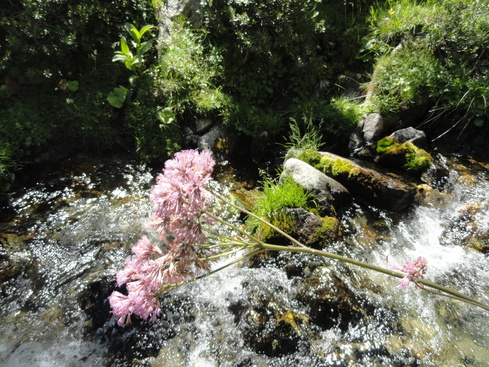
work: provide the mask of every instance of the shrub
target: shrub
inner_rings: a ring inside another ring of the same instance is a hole
[[[371,13],[371,30],[365,41],[365,48],[376,61],[372,80],[372,100],[379,110],[396,113],[407,105],[418,105],[423,101],[428,101],[431,108],[431,115],[428,121],[443,120],[455,124],[465,121],[465,125],[472,121],[476,126],[482,126],[487,120],[489,109],[487,98],[489,91],[488,69],[489,55],[485,52],[489,38],[489,23],[488,2],[468,0],[455,1],[451,0],[417,2],[406,0],[390,0],[383,6],[376,6]]]
[[[154,12],[149,1],[124,0],[116,7],[110,2],[95,0],[80,1],[54,0],[30,1],[6,1],[0,9],[0,75],[2,79],[0,83],[0,149],[8,147],[11,159],[18,162],[27,159],[36,159],[40,152],[48,153],[63,146],[101,149],[111,147],[114,141],[113,135],[122,133],[122,127],[114,123],[116,115],[106,100],[107,95],[119,79],[125,79],[126,75],[112,64],[113,44],[122,34],[123,24],[129,21],[139,23],[155,23]]]

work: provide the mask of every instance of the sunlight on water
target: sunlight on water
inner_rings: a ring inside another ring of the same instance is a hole
[[[129,247],[143,229],[149,212],[147,197],[153,175],[144,166],[124,165],[118,167],[115,165],[108,170],[96,170],[91,174],[85,173],[73,176],[57,178],[29,189],[19,197],[13,198],[9,205],[17,214],[7,228],[10,240],[7,244],[13,252],[12,259],[23,257],[25,268],[18,278],[11,279],[4,283],[2,288],[0,337],[3,341],[0,350],[0,363],[6,366],[86,366],[103,365],[103,349],[97,341],[86,341],[82,339],[85,316],[79,308],[77,297],[86,286],[97,277],[112,277],[118,269]]]
[[[101,366],[124,367],[133,364],[129,357],[141,360],[141,365],[230,367],[241,366],[474,366],[484,366],[489,358],[489,319],[482,309],[411,288],[401,292],[396,290],[397,279],[301,254],[273,256],[254,267],[253,263],[237,265],[211,276],[176,289],[162,299],[163,314],[158,325],[136,324],[125,329],[117,328],[113,317],[91,334],[87,332],[92,321],[81,308],[79,298],[87,286],[103,279],[110,280],[122,266],[132,244],[143,234],[148,232],[147,224],[151,210],[148,195],[155,176],[145,166],[121,165],[58,178],[31,188],[10,202],[15,214],[6,232],[12,258],[20,267],[19,274],[6,281],[2,288],[0,336],[0,364],[7,366]],[[427,279],[459,290],[489,304],[489,263],[485,254],[473,250],[470,237],[489,230],[489,183],[485,174],[479,174],[469,186],[452,174],[445,191],[452,196],[437,206],[417,206],[400,220],[376,209],[356,207],[345,220],[346,238],[331,245],[329,249],[388,268],[423,255],[428,261]],[[221,215],[239,224],[236,212],[223,206]],[[214,269],[239,256],[215,264]],[[135,351],[145,345],[150,352]],[[216,227],[218,233],[233,234]],[[227,190],[217,184],[215,190]],[[115,352],[119,359],[110,359]]]

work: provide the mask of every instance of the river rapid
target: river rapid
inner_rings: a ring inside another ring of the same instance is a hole
[[[106,298],[115,286],[114,275],[123,265],[132,245],[149,230],[146,225],[151,212],[148,196],[157,171],[127,159],[93,159],[77,157],[54,171],[33,175],[32,181],[14,191],[0,210],[0,226],[0,365],[7,366],[379,366],[487,366],[489,359],[489,313],[477,307],[410,288],[404,291],[396,291],[397,280],[365,270],[302,254],[278,254],[246,264],[238,264],[214,275],[172,291],[162,299],[162,314],[157,324],[138,322],[121,329],[110,314]],[[446,175],[427,178],[427,185],[417,204],[404,213],[395,215],[370,207],[356,204],[341,217],[343,236],[329,245],[327,250],[380,266],[391,267],[423,255],[428,261],[427,279],[455,289],[489,305],[489,262],[487,257],[489,229],[489,186],[487,165],[461,157],[439,157],[437,162],[446,167]],[[230,173],[219,177],[220,185],[230,189],[245,188],[229,166]]]

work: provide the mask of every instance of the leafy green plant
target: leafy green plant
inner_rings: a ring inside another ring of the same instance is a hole
[[[487,99],[489,88],[489,79],[486,65],[489,61],[489,55],[485,51],[489,38],[489,15],[487,11],[488,1],[473,1],[469,0],[453,1],[449,0],[416,2],[407,0],[391,0],[372,8],[370,32],[365,39],[363,55],[372,56],[376,62],[369,91],[374,105],[382,112],[397,115],[404,110],[409,109],[410,113],[420,109],[421,104],[431,113],[426,116],[425,123],[442,122],[448,126],[446,133],[457,126],[466,127],[471,122],[476,126],[481,127],[486,123],[489,110]]]
[[[218,116],[225,121],[229,118],[232,102],[230,97],[224,92],[220,84],[220,75],[222,71],[221,58],[218,50],[211,47],[206,48],[205,32],[190,29],[185,19],[180,17],[175,20],[171,27],[169,38],[163,47],[158,67],[157,82],[158,93],[167,107],[176,112],[176,119],[182,122],[182,113],[195,116]]]
[[[135,73],[129,77],[130,86],[133,86],[144,70],[145,59],[143,57],[147,52],[151,50],[153,43],[152,39],[143,42],[142,38],[144,34],[155,27],[151,25],[145,25],[139,30],[132,23],[125,23],[124,27],[126,31],[132,38],[129,44],[125,37],[122,37],[120,41],[120,51],[116,51],[112,61],[119,61],[123,63],[127,69]],[[122,107],[127,96],[129,90],[122,86],[120,86],[113,89],[109,94],[107,99],[112,106],[118,108]]]
[[[125,37],[121,37],[120,44],[121,50],[115,52],[115,56],[113,57],[113,61],[119,61],[123,62],[127,69],[136,73],[136,75],[140,75],[143,69],[144,63],[143,55],[147,53],[151,48],[153,44],[153,40],[150,40],[143,42],[142,38],[144,34],[155,27],[151,25],[145,25],[139,30],[132,23],[125,23],[124,27],[127,32],[132,38],[130,48]]]

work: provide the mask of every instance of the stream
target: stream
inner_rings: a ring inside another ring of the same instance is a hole
[[[489,313],[477,307],[409,287],[403,291],[396,290],[397,280],[384,275],[304,254],[275,254],[231,267],[214,275],[176,289],[162,298],[162,313],[156,325],[137,321],[124,328],[119,327],[110,313],[107,297],[115,287],[114,275],[123,265],[132,245],[146,232],[151,210],[148,196],[157,171],[128,159],[93,159],[78,157],[55,170],[36,175],[29,184],[14,191],[0,211],[0,366],[210,366],[487,366],[489,359]],[[489,185],[487,165],[461,157],[440,157],[436,159],[448,168],[444,177],[430,177],[423,199],[406,213],[394,215],[378,209],[356,204],[341,216],[343,236],[331,243],[326,250],[385,267],[399,266],[422,255],[428,262],[427,279],[455,289],[489,305],[489,262],[487,257],[489,232]],[[243,186],[232,172],[219,180],[225,187]]]

